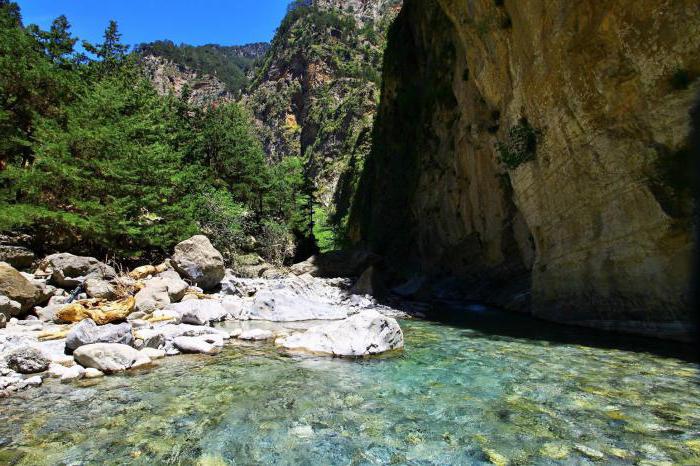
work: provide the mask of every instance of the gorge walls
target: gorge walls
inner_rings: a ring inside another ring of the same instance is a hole
[[[674,337],[689,319],[688,306],[692,228],[689,110],[700,88],[697,78],[700,66],[700,5],[690,0],[611,1],[407,0],[390,33],[385,58],[382,98],[374,131],[374,144],[364,170],[351,218],[351,236],[387,257],[406,278],[416,274],[449,280],[464,296],[481,299],[556,321]]]

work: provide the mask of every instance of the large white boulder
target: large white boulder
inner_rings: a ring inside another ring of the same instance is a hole
[[[86,368],[94,368],[106,373],[110,373],[122,371],[150,363],[150,359],[132,347],[123,344],[113,343],[96,343],[79,347],[73,354],[76,362]]]
[[[176,271],[185,279],[205,290],[214,288],[218,286],[224,277],[225,273],[224,262],[223,257],[220,252],[215,249],[207,237],[202,235],[197,235],[176,245],[174,253],[172,257],[171,262]]]
[[[212,322],[219,322],[226,319],[229,313],[220,301],[211,299],[203,299],[201,300],[189,300],[179,303],[169,305],[166,309],[172,311],[179,313],[181,322],[186,324],[201,325],[207,325]]]
[[[347,317],[347,311],[341,307],[308,299],[286,288],[280,288],[260,291],[256,295],[247,315],[250,320],[263,320],[279,322],[286,322],[310,320],[339,320]]]
[[[127,345],[131,345],[133,341],[130,323],[114,324],[107,324],[99,327],[92,319],[85,319],[72,328],[67,335],[65,345],[67,349],[72,351],[82,346],[95,343],[118,343]]]
[[[276,340],[276,344],[288,349],[300,351],[338,356],[356,357],[377,354],[397,349],[403,348],[404,343],[402,331],[397,321],[391,317],[387,317],[374,310],[366,310],[344,320],[313,327],[302,333],[297,333],[287,337]]]

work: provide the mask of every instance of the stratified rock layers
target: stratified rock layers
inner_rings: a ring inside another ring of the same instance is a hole
[[[695,78],[700,70],[700,7],[695,1],[576,1],[408,0],[390,33],[374,147],[365,167],[353,213],[354,240],[363,241],[410,273],[461,278],[461,289],[469,295],[554,320],[662,335],[668,323],[686,321],[692,240],[690,187],[683,175],[690,121],[688,112],[700,86]],[[525,118],[536,136],[534,159],[509,168],[500,161],[497,143],[506,143]]]

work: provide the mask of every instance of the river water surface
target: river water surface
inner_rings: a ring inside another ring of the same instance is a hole
[[[157,367],[69,385],[53,381],[0,402],[0,464],[44,465],[69,464],[305,464],[309,465],[434,464],[649,464],[700,464],[700,378],[695,364],[669,356],[485,333],[462,326],[407,320],[401,322],[407,344],[403,353],[381,358],[355,361],[283,354],[270,343],[231,343],[219,356],[179,356],[159,361]]]

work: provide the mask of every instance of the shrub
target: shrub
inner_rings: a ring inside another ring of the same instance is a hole
[[[273,220],[264,220],[261,226],[261,232],[258,238],[260,246],[260,252],[262,257],[269,262],[277,266],[283,265],[286,259],[293,257],[295,252],[295,244],[294,237],[290,232],[286,225],[277,222]]]
[[[692,80],[689,72],[685,69],[680,68],[676,68],[671,76],[670,81],[672,87],[676,90],[684,90],[688,88]]]
[[[526,118],[522,118],[517,125],[510,128],[508,134],[508,140],[504,143],[498,142],[496,146],[501,161],[510,169],[515,169],[521,164],[528,161],[534,160],[536,153],[539,131],[532,127]]]

